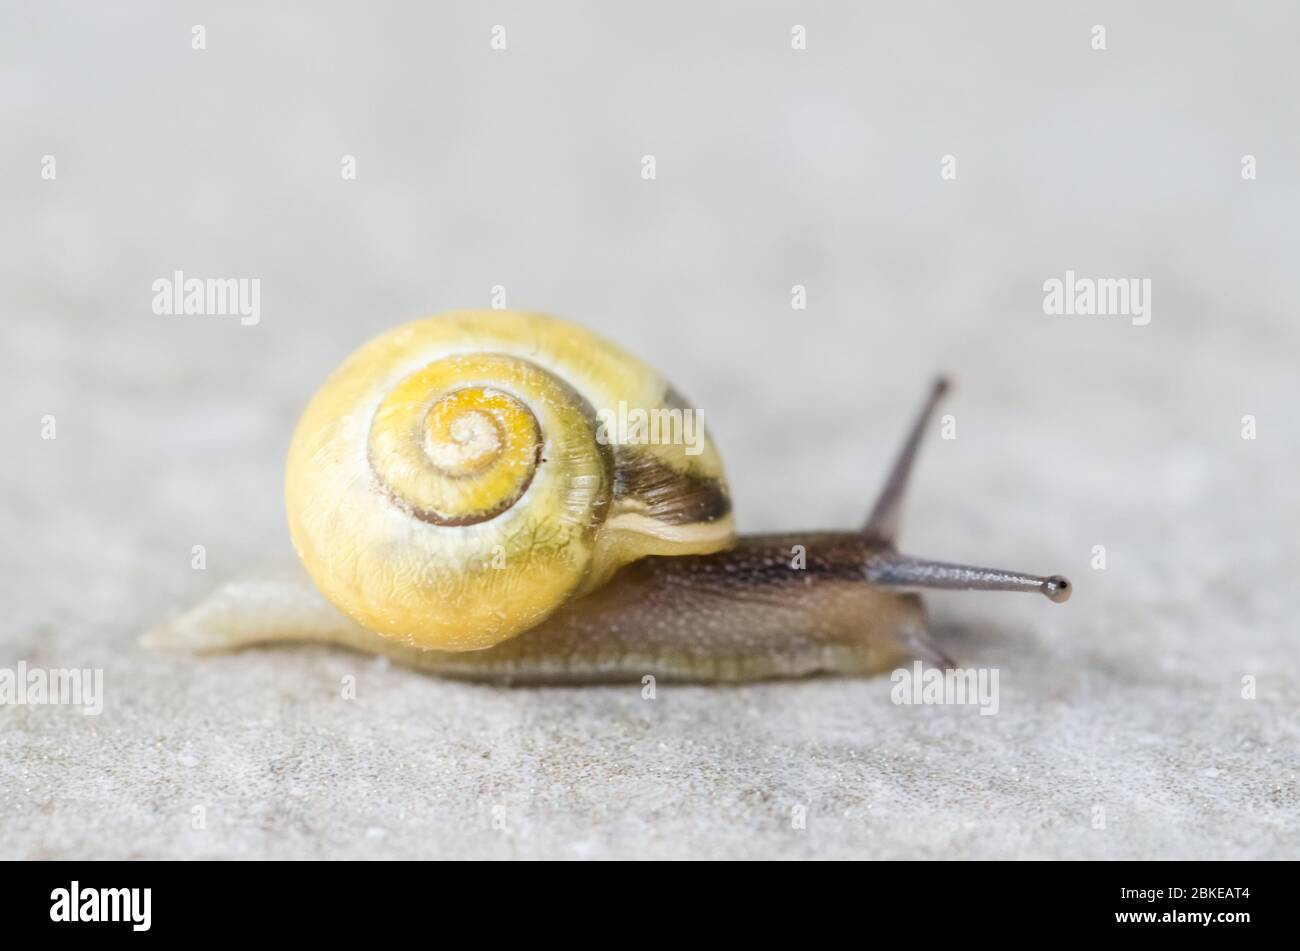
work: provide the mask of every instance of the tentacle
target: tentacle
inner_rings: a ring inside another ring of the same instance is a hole
[[[1043,576],[1013,571],[918,559],[891,551],[883,551],[867,564],[867,579],[874,584],[898,590],[916,591],[930,589],[1040,592],[1055,603],[1063,603],[1069,599],[1073,588],[1067,578],[1059,575]]]
[[[896,459],[864,528],[864,532],[874,536],[882,541],[891,543],[897,538],[901,517],[901,509],[913,466],[925,428],[939,401],[949,389],[949,382],[945,377],[938,377],[932,385],[931,390],[906,439]]]

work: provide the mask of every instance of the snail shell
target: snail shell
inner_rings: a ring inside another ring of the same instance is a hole
[[[329,378],[308,404],[293,436],[286,469],[285,496],[293,545],[314,583],[330,602],[365,628],[415,647],[453,652],[488,648],[537,625],[567,601],[600,586],[620,567],[648,555],[708,554],[731,546],[735,534],[721,458],[707,434],[694,444],[621,444],[616,426],[606,432],[597,415],[623,405],[648,411],[684,409],[683,401],[656,371],[593,333],[558,318],[510,311],[465,311],[419,320],[386,332],[355,351]]]

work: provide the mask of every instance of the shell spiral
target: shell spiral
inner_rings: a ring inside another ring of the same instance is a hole
[[[714,552],[733,542],[730,504],[720,457],[701,427],[694,442],[648,441],[600,424],[621,410],[688,412],[663,378],[638,360],[589,331],[556,318],[506,311],[450,313],[400,326],[365,344],[335,371],[309,403],[294,434],[286,468],[286,502],[293,545],[316,585],[335,606],[369,629],[416,646],[444,650],[484,649],[537,625],[560,606],[600,585],[619,567],[642,556]]]

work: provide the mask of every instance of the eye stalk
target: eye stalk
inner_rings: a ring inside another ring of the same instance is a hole
[[[901,517],[902,504],[926,425],[931,418],[939,402],[949,392],[951,384],[947,376],[939,376],[933,382],[927,398],[915,420],[880,493],[864,528],[865,532],[892,544],[898,533]]]
[[[1011,591],[1038,591],[1055,603],[1063,603],[1069,599],[1073,587],[1067,579],[1061,575],[1041,576],[1011,571],[915,559],[893,552],[884,552],[878,562],[869,562],[866,569],[866,579],[872,583],[890,588],[919,590],[926,589]]]
[[[869,558],[865,567],[866,580],[880,586],[904,590],[942,589],[959,590],[1037,591],[1055,603],[1065,603],[1072,593],[1072,584],[1061,575],[1043,576],[1011,571],[920,559],[901,554],[893,548],[901,520],[902,504],[925,428],[940,400],[951,389],[948,378],[940,375],[933,383],[922,409],[916,418],[863,530],[864,534],[879,542],[879,551]]]

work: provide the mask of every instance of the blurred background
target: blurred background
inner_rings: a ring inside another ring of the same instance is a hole
[[[1300,852],[1295,598],[1299,332],[1293,287],[1300,216],[1300,14],[1291,3],[821,3],[378,3],[7,5],[1,13],[0,424],[6,450],[0,472],[0,663],[105,668],[104,714],[0,705],[0,855],[6,857],[267,856],[1295,857]],[[893,706],[887,679],[662,690],[653,704],[632,689],[505,691],[447,683],[325,648],[261,651],[208,660],[153,656],[135,645],[141,631],[227,581],[292,563],[280,489],[288,436],[309,395],[353,348],[395,323],[442,310],[490,306],[499,285],[509,307],[558,313],[596,329],[663,371],[703,414],[726,459],[740,526],[754,532],[858,525],[931,375],[951,372],[957,438],[926,443],[901,542],[918,555],[1070,575],[1077,593],[1066,607],[1018,596],[945,594],[928,599],[940,640],[960,661],[1002,669],[1001,712]],[[154,314],[152,283],[180,269],[188,277],[259,278],[261,320]],[[1151,321],[1044,314],[1044,281],[1079,276],[1151,280]],[[357,700],[339,699],[340,678],[359,677]]]

